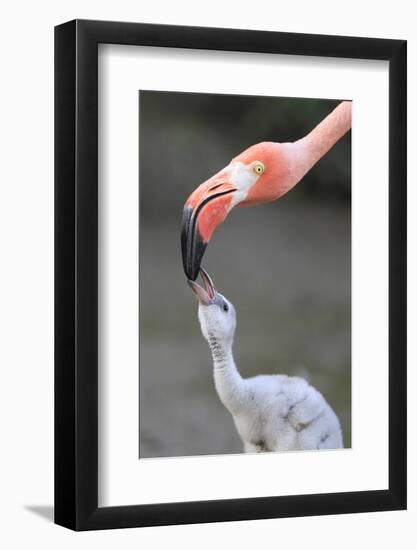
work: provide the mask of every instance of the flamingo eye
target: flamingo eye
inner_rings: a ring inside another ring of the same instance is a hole
[[[223,309],[226,313],[227,311],[228,313],[229,307],[227,303],[224,303],[223,305]]]
[[[263,163],[259,161],[255,161],[253,164],[252,168],[256,175],[260,175],[264,173],[265,169],[265,167]]]

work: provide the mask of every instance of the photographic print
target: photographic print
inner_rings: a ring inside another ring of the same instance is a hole
[[[55,523],[76,530],[87,530],[396,510],[406,509],[406,41],[400,40],[97,21],[73,20],[55,28]]]
[[[139,338],[139,458],[338,449],[351,447],[351,101],[337,100],[140,91],[139,160],[140,179],[139,292],[140,331]]]

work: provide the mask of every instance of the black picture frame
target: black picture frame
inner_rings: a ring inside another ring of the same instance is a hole
[[[406,94],[406,40],[397,40],[174,26],[98,21],[74,20],[55,27],[55,523],[76,530],[85,530],[269,518],[394,510],[406,509]],[[111,507],[98,507],[98,313],[98,44],[118,44],[347,58],[385,60],[389,61],[389,488],[385,490],[287,496]]]

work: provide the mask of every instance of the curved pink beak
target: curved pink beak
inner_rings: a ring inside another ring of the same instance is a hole
[[[186,276],[189,280],[194,281],[198,275],[202,258],[208,243],[216,227],[224,221],[232,206],[232,198],[236,188],[229,182],[227,170],[222,170],[193,191],[186,201],[183,212],[181,240],[183,265]]]

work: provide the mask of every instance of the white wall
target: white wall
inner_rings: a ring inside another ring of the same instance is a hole
[[[409,512],[262,521],[226,524],[168,527],[75,534],[45,520],[52,502],[53,442],[53,378],[53,256],[53,26],[75,17],[84,18],[211,26],[397,38],[409,39],[409,151],[416,151],[417,40],[413,3],[405,0],[349,3],[320,0],[301,0],[283,3],[260,0],[252,4],[213,0],[209,2],[161,1],[144,2],[81,0],[55,2],[41,0],[37,2],[17,1],[4,4],[1,14],[1,79],[0,124],[2,151],[0,166],[0,225],[1,251],[0,318],[1,328],[0,362],[2,379],[0,385],[1,428],[0,475],[0,543],[5,548],[41,547],[46,548],[99,547],[148,548],[178,547],[222,548],[229,542],[245,548],[303,546],[344,549],[371,543],[374,547],[387,548],[397,544],[409,549],[411,539],[416,539],[417,504],[416,493],[416,401],[412,392],[416,385],[416,344],[410,341],[409,397],[410,423],[409,435],[410,489]],[[414,207],[409,216],[409,279],[416,282],[416,155],[409,155],[409,203]],[[416,338],[416,284],[409,291],[409,334]]]

